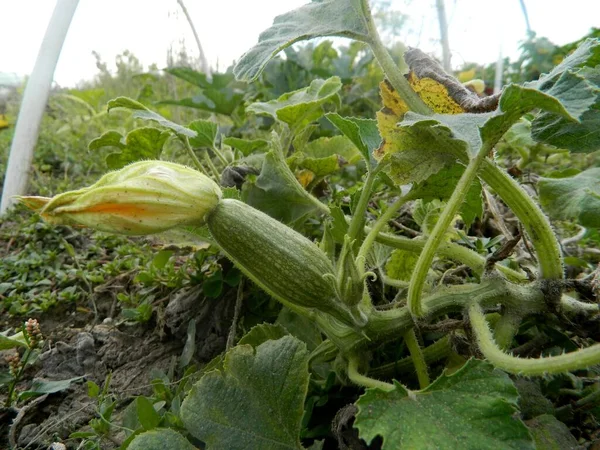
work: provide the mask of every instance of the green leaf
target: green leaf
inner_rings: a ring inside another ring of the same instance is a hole
[[[312,2],[297,9],[276,17],[272,26],[260,34],[258,42],[254,47],[244,54],[234,68],[234,74],[239,80],[251,81],[257,78],[269,60],[282,50],[296,42],[323,36],[336,36],[347,37],[362,41],[367,41],[369,33],[362,10],[362,0],[322,0]]]
[[[325,103],[331,100],[341,90],[342,84],[339,77],[335,76],[325,80],[317,79],[311,82],[310,86],[291,92],[285,93],[277,99],[266,102],[257,102],[250,105],[246,110],[256,114],[267,115],[288,124],[292,129],[299,130],[324,115],[322,107]]]
[[[534,449],[526,426],[515,416],[517,409],[517,391],[506,374],[494,369],[490,363],[470,359],[461,369],[449,376],[444,374],[424,390],[412,393],[396,382],[394,391],[386,392],[376,389],[368,389],[356,403],[359,410],[355,423],[361,437],[369,444],[379,435],[383,438],[383,449],[407,448],[445,450],[467,450]]]
[[[197,450],[186,438],[177,432],[171,429],[166,428],[164,429],[156,429],[142,433],[136,436],[126,449],[130,450]]]
[[[99,137],[92,140],[88,145],[88,149],[93,151],[105,147],[115,147],[123,150],[126,146],[126,144],[122,134],[116,131],[112,130],[104,133]]]
[[[196,346],[195,338],[196,332],[196,323],[194,319],[190,319],[187,329],[187,335],[185,344],[180,357],[178,366],[180,370],[183,369],[189,365],[192,359],[195,352]]]
[[[393,134],[393,139],[386,143],[390,150],[379,163],[387,165],[384,170],[397,185],[401,185],[423,181],[461,157],[467,157],[468,146],[465,141],[454,138],[451,130],[447,127],[434,120],[424,120],[397,128]]]
[[[419,254],[417,253],[399,249],[395,249],[392,253],[385,267],[386,272],[389,277],[399,280],[409,281],[419,256]]]
[[[72,383],[83,379],[83,376],[80,376],[64,380],[50,381],[39,379],[34,379],[29,390],[21,392],[18,397],[19,401],[23,401],[33,397],[45,394],[49,394],[59,392],[68,389]]]
[[[156,428],[160,424],[161,420],[160,416],[155,409],[153,405],[147,398],[143,396],[136,397],[136,408],[139,421],[144,430],[150,430]]]
[[[181,416],[189,432],[195,437],[204,441],[211,450],[230,450],[254,448],[267,450],[276,449],[301,449],[299,438],[304,403],[308,385],[308,353],[304,344],[290,335],[280,339],[266,341],[255,349],[248,345],[237,345],[226,354],[223,371],[216,370],[205,374],[194,386],[181,406]]]
[[[242,337],[238,343],[238,345],[249,345],[253,347],[257,347],[265,342],[272,340],[277,340],[289,334],[284,327],[278,324],[270,324],[266,323],[254,326],[251,330]]]
[[[141,127],[133,130],[127,134],[126,138],[114,131],[108,132],[90,142],[89,147],[90,150],[96,150],[105,147],[118,147],[121,151],[117,153],[111,153],[106,157],[106,161],[109,168],[114,170],[119,169],[130,163],[141,160],[150,159],[159,159],[163,149],[164,144],[170,135],[169,131],[164,131],[151,127]]]
[[[172,250],[160,250],[154,257],[152,261],[152,265],[157,269],[162,270],[166,265],[174,253]]]
[[[7,336],[4,334],[0,333],[0,351],[20,347],[27,347],[26,339],[22,331],[21,331],[11,336]]]
[[[231,115],[236,108],[242,104],[244,97],[244,92],[235,84],[241,84],[234,81],[234,77],[231,73],[221,74],[215,73],[209,82],[205,74],[193,70],[185,67],[165,68],[165,72],[184,80],[200,88],[202,92],[193,97],[179,100],[165,100],[157,103],[160,105],[171,105],[189,107],[206,111],[227,115]]]
[[[218,270],[204,280],[202,286],[204,295],[210,298],[217,298],[222,293],[223,289],[223,275],[221,270]]]
[[[309,142],[304,146],[298,149],[308,157],[316,159],[326,158],[337,155],[343,158],[350,164],[355,164],[361,157],[361,155],[352,141],[344,136],[336,136],[332,137],[322,137]]]
[[[430,201],[434,199],[444,200],[448,200],[451,196],[461,176],[464,171],[464,167],[458,164],[453,165],[431,176],[427,179],[418,184],[413,185],[411,192],[417,198],[421,198],[425,201]],[[460,209],[460,213],[467,228],[469,228],[475,219],[483,217],[483,203],[481,182],[475,180],[466,195]]]
[[[196,120],[187,125],[189,128],[197,133],[195,137],[188,139],[192,147],[204,147],[215,148],[215,142],[218,132],[218,125],[213,122],[205,120]]]
[[[127,97],[118,97],[109,101],[107,105],[108,112],[109,111],[114,108],[124,108],[133,110],[133,117],[145,120],[155,121],[162,126],[171,130],[177,134],[192,138],[196,137],[196,132],[180,125],[170,121],[159,114],[148,109],[147,107],[140,103]]]
[[[543,208],[553,217],[557,219],[576,219],[583,227],[600,228],[600,168],[590,168],[573,177],[561,178],[541,178],[538,184],[540,199]]]
[[[536,445],[536,449],[552,450],[575,449],[580,447],[576,439],[571,433],[566,425],[558,420],[552,415],[548,414],[544,414],[526,422],[530,430]]]
[[[268,141],[261,139],[257,139],[253,140],[237,138],[233,137],[227,137],[223,139],[223,144],[228,145],[241,151],[244,156],[247,156],[256,151],[266,149],[268,146]]]
[[[283,307],[280,312],[277,319],[276,324],[284,327],[288,333],[306,343],[308,351],[312,351],[323,342],[322,334],[318,327],[314,321],[304,316],[302,316],[292,311],[288,307]]]
[[[94,382],[90,380],[86,382],[88,389],[88,396],[91,398],[98,398],[98,397],[100,393],[100,387]]]
[[[566,105],[569,110],[578,111],[576,117],[580,121],[574,122],[551,112],[544,112],[536,117],[532,125],[532,135],[535,140],[569,150],[573,152],[592,152],[600,149],[600,39],[587,39],[571,54],[548,74],[543,76],[537,81],[530,84],[545,92],[554,95]]]
[[[336,113],[328,113],[325,117],[344,135],[357,147],[367,164],[374,164],[373,151],[379,147],[381,143],[381,137],[377,125],[377,121],[373,119],[366,119],[351,117],[343,117]]]
[[[294,222],[315,210],[315,199],[302,187],[278,152],[270,151],[265,156],[261,172],[254,182],[248,181],[243,185],[242,196],[245,202],[279,220],[286,223]]]
[[[588,38],[579,45],[576,50],[569,55],[549,73],[541,76],[538,81],[530,82],[535,86],[541,89],[548,86],[554,80],[565,72],[570,70],[579,69],[586,67],[597,67],[600,63],[600,40]]]

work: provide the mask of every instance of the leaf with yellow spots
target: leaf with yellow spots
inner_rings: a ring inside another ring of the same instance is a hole
[[[410,72],[409,77],[409,82],[412,88],[421,98],[425,103],[433,112],[443,114],[458,114],[466,112],[450,95],[447,87],[440,83],[440,82],[428,77],[419,78],[414,72]]]
[[[296,178],[302,186],[303,188],[307,188],[308,185],[314,180],[315,176],[314,172],[311,171],[307,169],[303,169],[295,173]]]

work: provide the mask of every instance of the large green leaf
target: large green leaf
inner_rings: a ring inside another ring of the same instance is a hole
[[[209,81],[206,75],[189,68],[183,67],[173,68],[165,69],[165,72],[184,80],[200,88],[201,92],[194,97],[177,100],[173,99],[157,102],[161,105],[172,105],[188,107],[226,115],[231,115],[236,108],[242,104],[244,95],[241,89],[240,83],[236,83],[233,75],[229,73],[224,74],[214,73]]]
[[[540,201],[544,209],[553,217],[559,219],[576,219],[582,226],[600,228],[600,168],[592,168],[582,172],[575,176],[564,178],[541,178],[538,184],[539,189]]]
[[[163,149],[164,144],[170,135],[170,132],[151,127],[142,127],[129,132],[126,137],[115,131],[109,131],[90,142],[88,147],[91,151],[106,147],[114,147],[120,149],[120,152],[111,153],[106,158],[106,163],[110,169],[119,169],[130,163],[142,160],[153,159],[159,159]]]
[[[192,122],[188,125],[189,129],[190,129],[196,132],[196,136],[189,140],[190,144],[195,147],[204,147],[215,148],[215,142],[218,132],[218,125],[212,121],[202,120],[197,120]]]
[[[550,450],[578,449],[583,448],[579,446],[577,441],[565,424],[561,422],[552,415],[548,414],[544,414],[528,421],[527,424],[535,441],[537,449]]]
[[[260,175],[253,182],[249,180],[243,185],[243,198],[245,202],[283,222],[291,223],[312,212],[316,207],[314,198],[301,186],[283,159],[277,151],[271,151],[266,154]]]
[[[326,117],[339,131],[352,141],[359,150],[368,165],[375,162],[373,156],[373,151],[379,147],[381,143],[381,137],[377,125],[377,121],[373,119],[367,119],[351,117],[343,117],[336,113],[327,113]]]
[[[324,114],[322,105],[329,101],[338,94],[342,86],[339,77],[332,77],[326,80],[317,79],[311,82],[308,87],[284,94],[277,99],[267,102],[258,102],[254,103],[247,108],[247,111],[263,115],[267,115],[286,123],[292,128],[298,130],[303,128],[311,122],[318,119]]]
[[[469,146],[466,141],[455,138],[451,129],[432,119],[426,119],[418,121],[412,121],[406,125],[401,124],[392,134],[392,138],[386,143],[386,148],[390,150],[383,158],[381,162],[386,165],[385,171],[396,184],[400,185],[423,181],[458,159],[468,158]]]
[[[189,443],[187,439],[176,431],[167,428],[163,429],[159,428],[142,433],[135,437],[127,448],[130,450],[196,450],[196,447]]]
[[[558,98],[579,121],[570,121],[566,118],[551,112],[542,112],[532,123],[532,135],[535,140],[569,150],[573,152],[592,152],[600,149],[600,39],[587,39],[570,55],[560,64],[548,74],[543,76],[537,81],[528,84]]]
[[[241,151],[244,156],[247,156],[256,151],[266,149],[268,146],[268,141],[261,139],[256,139],[252,140],[248,139],[244,139],[233,137],[227,137],[222,140],[223,144],[228,145]]]
[[[147,107],[140,103],[127,97],[118,97],[109,101],[107,105],[108,111],[115,108],[125,108],[133,111],[133,117],[145,120],[155,121],[162,126],[169,129],[178,134],[192,138],[196,138],[196,132],[185,127],[168,120],[159,114],[148,109]]]
[[[301,449],[299,438],[309,377],[308,368],[308,354],[305,344],[290,335],[280,339],[267,341],[255,348],[248,345],[237,345],[226,354],[223,371],[216,370],[207,373],[195,385],[181,406],[181,417],[189,432],[195,437],[206,443],[210,450],[262,449],[267,450]]]
[[[464,170],[464,166],[458,164],[454,164],[449,167],[431,176],[427,179],[413,186],[411,193],[417,197],[427,201],[435,199],[444,200],[448,200],[451,196]],[[460,208],[460,213],[467,228],[468,229],[475,219],[483,217],[483,207],[482,188],[479,180],[475,180],[472,184]]]
[[[337,36],[348,37],[362,41],[368,41],[368,30],[362,10],[363,0],[316,0],[297,9],[276,17],[272,26],[261,34],[257,44],[242,56],[234,69],[234,74],[239,80],[250,81],[256,79],[263,69],[267,62],[282,50],[296,42],[322,36]]]
[[[412,393],[397,382],[393,391],[387,392],[370,388],[356,403],[359,410],[355,423],[361,437],[369,444],[378,436],[383,437],[383,449],[397,449],[401,448],[427,450],[473,450],[534,449],[527,427],[515,416],[517,409],[517,391],[509,377],[504,373],[494,369],[489,363],[472,359],[450,377],[444,374],[424,390]]]

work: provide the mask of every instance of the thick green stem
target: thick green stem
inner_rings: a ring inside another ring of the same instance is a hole
[[[432,111],[412,89],[407,81],[402,74],[388,51],[382,41],[374,23],[370,9],[366,0],[363,0],[363,12],[365,17],[370,39],[368,43],[379,64],[385,73],[387,78],[399,94],[411,111],[425,115],[431,115]]]
[[[441,256],[445,257],[466,265],[480,275],[484,272],[486,259],[474,251],[454,243],[442,243],[438,248],[436,253]],[[426,244],[426,240],[416,239],[411,239],[401,236],[394,235],[386,233],[379,233],[376,238],[377,242],[391,247],[413,252],[420,253]],[[522,282],[529,281],[525,273],[518,272],[500,264],[496,264],[495,267],[512,281],[517,282]],[[365,228],[369,232],[369,228]]]
[[[213,146],[211,148],[212,151],[222,163],[226,167],[229,163],[222,153],[217,147]]]
[[[421,389],[425,389],[430,384],[430,380],[427,368],[427,364],[424,357],[423,352],[417,339],[414,329],[413,328],[404,334],[404,339],[410,353],[416,372],[419,383]]]
[[[565,294],[562,294],[560,303],[563,310],[564,311],[572,313],[596,313],[600,312],[600,304],[596,303],[588,303],[580,301],[569,296]]]
[[[411,277],[408,293],[408,306],[412,314],[418,317],[423,316],[423,311],[421,303],[421,296],[427,273],[434,258],[435,254],[445,235],[454,217],[457,213],[472,183],[476,177],[480,166],[489,151],[488,147],[484,145],[479,151],[476,157],[471,160],[461,177],[452,195],[444,208],[419,257]]]
[[[529,195],[523,190],[519,184],[493,162],[486,159],[481,166],[480,176],[502,199],[514,213],[520,221],[527,232],[536,252],[540,271],[540,276],[545,279],[552,279],[561,280],[564,276],[562,261],[562,256],[559,244],[548,220],[541,210]]]
[[[359,360],[356,355],[351,355],[348,360],[347,374],[350,380],[357,385],[362,386],[368,388],[376,388],[385,391],[391,391],[395,389],[393,384],[388,383],[368,377],[359,373],[358,368],[358,364]]]
[[[412,199],[409,193],[409,195],[400,198],[393,203],[381,216],[372,227],[362,244],[358,253],[357,258],[361,272],[364,273],[367,256],[378,235],[381,230],[393,217],[402,206]]]
[[[414,362],[412,358],[409,356],[400,360],[377,367],[369,371],[369,375],[376,378],[389,378],[393,377],[397,374],[408,373],[415,370]],[[452,350],[450,343],[449,337],[445,336],[429,346],[423,349],[422,353],[427,364],[431,364],[449,356]]]
[[[482,354],[495,366],[510,373],[518,374],[526,376],[542,376],[548,374],[557,374],[586,368],[600,363],[600,344],[595,344],[587,348],[556,356],[533,358],[520,358],[509,355],[499,348],[493,337],[481,307],[475,301],[469,308],[469,316],[473,330]]]
[[[358,238],[360,232],[363,230],[365,221],[365,215],[375,180],[382,166],[377,166],[368,172],[358,202],[348,229],[348,235],[351,242]]]
[[[192,160],[197,169],[204,174],[208,176],[207,172],[196,155],[189,142],[189,141],[188,137],[184,137],[183,140],[184,145],[188,154]]]
[[[524,315],[539,313],[547,309],[544,299],[544,294],[540,288],[534,284],[522,286],[508,282],[498,277],[487,280],[480,284],[449,286],[437,289],[435,293],[423,299],[423,309],[428,320],[447,313],[462,311],[474,301],[485,307],[494,307],[499,304],[516,309]],[[352,352],[359,348],[366,347],[373,347],[385,342],[393,340],[403,335],[415,325],[407,306],[383,311],[374,309],[368,313],[368,323],[358,331],[336,320],[326,313],[315,312],[314,319],[321,329],[336,346],[344,353]]]

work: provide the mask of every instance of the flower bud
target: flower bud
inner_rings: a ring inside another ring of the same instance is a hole
[[[221,199],[222,193],[218,185],[206,176],[195,170],[179,164],[161,161],[142,161],[127,166],[122,169],[106,174],[92,186],[78,190],[60,194],[52,198],[36,197],[21,197],[20,200],[32,209],[36,209],[45,220],[55,224],[78,225],[89,227],[102,231],[131,235],[143,235],[161,232],[180,225],[204,223],[206,217],[216,206]]]

